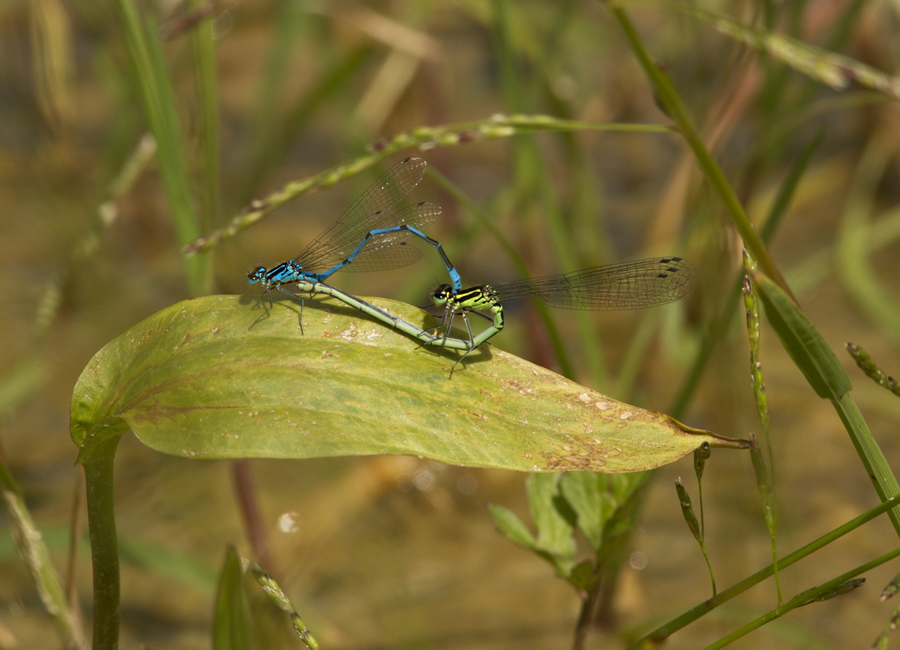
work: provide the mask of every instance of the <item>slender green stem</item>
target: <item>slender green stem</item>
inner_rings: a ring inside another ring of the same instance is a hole
[[[581,608],[575,629],[572,648],[574,650],[583,650],[587,635],[591,628],[591,623],[593,619],[596,606],[603,594],[603,584],[602,580],[598,580],[594,588],[590,590],[582,602]]]
[[[698,605],[646,635],[636,642],[630,645],[627,650],[638,650],[642,648],[659,646],[664,639],[728,601],[773,575],[775,565],[770,565]],[[778,562],[778,569],[782,570],[873,519],[877,516],[900,505],[900,497],[895,497],[882,503],[785,557]]]
[[[185,244],[200,234],[193,204],[192,191],[189,184],[182,137],[174,93],[165,63],[154,18],[147,14],[139,14],[132,0],[118,0],[119,16],[145,115],[158,146],[157,159],[159,170],[167,195],[173,223],[181,243]],[[202,294],[209,277],[209,259],[186,260],[189,285],[194,296]]]
[[[86,481],[88,515],[93,569],[94,609],[93,650],[114,650],[118,647],[120,594],[119,560],[114,508],[113,469],[115,452],[120,436],[113,436],[98,443],[89,456],[83,463]]]
[[[191,40],[200,118],[197,122],[199,131],[201,164],[200,221],[205,229],[216,225],[219,213],[220,152],[219,147],[220,136],[218,105],[218,86],[216,72],[216,54],[211,20],[201,20],[191,32]],[[201,5],[201,0],[192,0],[191,5],[196,8]]]
[[[693,126],[686,109],[672,83],[650,57],[628,15],[618,2],[606,0],[605,4],[619,23],[653,87],[659,102],[665,112],[674,122],[690,148],[712,189],[718,194],[740,235],[745,246],[758,261],[762,270],[790,295],[790,290],[727,180],[721,168],[706,148],[700,136]]]
[[[712,323],[707,332],[702,338],[701,345],[693,364],[678,394],[667,412],[675,418],[680,418],[685,411],[688,403],[696,389],[713,351],[714,346],[721,340],[737,313],[732,306],[737,303],[742,290],[744,274],[742,270],[737,276],[727,298],[723,303],[723,309]],[[823,133],[821,129],[805,148],[791,168],[789,173],[782,184],[760,234],[763,242],[769,243],[788,207],[803,174],[806,170],[814,152],[818,150],[823,139]]]
[[[339,181],[357,175],[392,155],[416,146],[421,149],[454,146],[482,139],[508,138],[516,134],[562,131],[607,131],[637,133],[668,133],[673,129],[666,125],[616,124],[561,120],[545,115],[501,115],[482,120],[437,127],[420,127],[410,132],[400,134],[388,141],[379,143],[373,147],[373,152],[309,178],[292,182],[263,198],[253,201],[227,225],[206,236],[197,239],[184,247],[183,251],[188,257],[206,251],[254,224],[279,207],[302,194],[332,186]]]
[[[900,547],[893,550],[838,576],[815,588],[802,592],[787,602],[757,618],[731,633],[706,646],[705,650],[713,650],[726,647],[738,639],[797,608],[817,600],[826,599],[831,596],[836,595],[835,591],[844,583],[853,578],[900,556]]]

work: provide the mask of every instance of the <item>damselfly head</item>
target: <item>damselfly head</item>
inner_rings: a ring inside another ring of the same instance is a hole
[[[267,271],[265,267],[259,266],[252,271],[247,275],[247,280],[249,284],[254,285],[258,283],[263,280],[265,276]]]
[[[435,306],[441,306],[447,303],[448,300],[452,297],[453,293],[451,285],[447,284],[442,284],[435,289],[432,294],[432,301]]]

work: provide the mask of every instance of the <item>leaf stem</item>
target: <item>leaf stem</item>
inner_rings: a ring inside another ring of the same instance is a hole
[[[115,650],[118,646],[120,591],[119,561],[114,508],[113,467],[115,452],[120,436],[113,436],[98,443],[83,463],[86,478],[87,500],[93,571],[94,605],[93,650]]]

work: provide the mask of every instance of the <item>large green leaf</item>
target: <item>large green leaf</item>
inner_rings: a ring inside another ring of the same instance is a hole
[[[75,387],[72,406],[72,437],[86,455],[91,439],[102,440],[128,426],[145,445],[168,454],[201,458],[269,457],[296,458],[378,454],[418,455],[453,464],[533,471],[585,470],[628,473],[673,462],[706,441],[715,446],[742,447],[744,443],[683,425],[668,416],[623,404],[537,366],[484,345],[447,377],[457,352],[421,348],[417,341],[330,298],[307,300],[302,335],[293,302],[279,302],[267,317],[248,328],[259,313],[256,297],[210,296],[176,304],[150,317],[104,347],[90,362]],[[428,314],[408,305],[386,300],[373,301],[413,324],[431,324]]]

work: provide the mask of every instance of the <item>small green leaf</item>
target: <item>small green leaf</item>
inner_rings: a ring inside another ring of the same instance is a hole
[[[616,475],[607,475],[583,472],[569,472],[564,475],[561,481],[561,492],[577,515],[577,525],[595,552],[604,552],[597,557],[608,556],[626,537],[633,525],[633,517],[642,488],[646,483],[646,475],[639,473]]]
[[[561,482],[561,492],[577,515],[577,525],[595,552],[602,546],[604,525],[614,509],[611,496],[607,492],[607,476],[595,473],[581,472],[571,472],[564,475]]]
[[[215,650],[247,650],[251,647],[249,629],[250,624],[248,604],[243,587],[243,572],[240,559],[234,547],[229,547],[222,569],[216,600],[213,634]]]
[[[528,477],[526,486],[532,518],[537,529],[537,534],[535,550],[542,557],[552,564],[559,576],[568,577],[573,569],[576,549],[573,537],[575,514],[560,493],[559,484],[562,474],[533,474]]]
[[[533,474],[528,477],[526,487],[533,520],[538,532],[537,536],[539,547],[555,555],[574,556],[574,544],[572,537],[574,526],[575,514],[560,492],[560,484],[561,474]]]
[[[838,400],[852,388],[849,378],[831,349],[808,319],[783,289],[765,275],[755,273],[754,280],[760,292],[760,296],[765,307],[767,317],[792,359],[804,374],[807,380],[821,398]]]
[[[511,541],[524,547],[530,549],[536,549],[538,545],[534,536],[524,523],[510,510],[504,506],[496,504],[489,504],[489,510],[496,524],[504,536]]]
[[[657,467],[681,458],[707,440],[713,446],[746,447],[746,443],[688,427],[665,415],[624,404],[487,345],[468,356],[449,381],[448,374],[458,353],[421,347],[419,342],[330,298],[306,299],[303,335],[298,328],[296,303],[279,302],[268,316],[249,328],[258,313],[258,300],[233,296],[209,296],[172,305],[137,325],[98,352],[79,378],[72,399],[71,425],[73,441],[85,451],[91,438],[130,428],[143,443],[163,453],[198,458],[276,457],[301,458],[379,454],[417,455],[452,464],[532,471],[588,470],[606,472],[628,472]],[[375,299],[375,303],[412,323],[430,327],[434,320],[423,311],[402,303]]]

